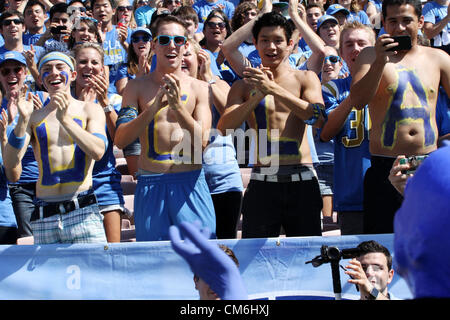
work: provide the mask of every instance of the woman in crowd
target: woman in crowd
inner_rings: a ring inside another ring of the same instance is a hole
[[[152,60],[151,49],[151,42],[152,38],[151,33],[147,28],[139,27],[132,31],[131,38],[131,44],[128,49],[128,61],[120,66],[116,78],[116,87],[119,94],[123,92],[129,79],[133,79],[144,75],[150,72]],[[141,150],[138,138],[137,140],[123,149],[124,156],[126,160],[129,174],[135,176],[138,168],[137,163]]]
[[[108,78],[104,71],[104,53],[101,45],[85,42],[75,46],[73,50],[76,62],[77,78],[72,93],[75,98],[84,101],[93,101],[99,104],[104,110],[106,118],[106,130],[108,141],[107,149],[102,159],[95,163],[93,171],[93,188],[97,198],[100,210],[104,217],[104,226],[108,242],[120,242],[121,224],[121,212],[128,213],[124,206],[124,201],[122,189],[120,184],[121,180],[121,175],[116,169],[116,163],[113,151],[113,144],[115,132],[115,125],[117,118],[117,113],[120,109],[121,105],[121,96],[114,94],[108,94]]]
[[[219,9],[213,9],[210,13],[204,23],[203,32],[205,37],[199,42],[202,48],[209,51],[215,59],[215,63],[219,69],[222,79],[226,81],[231,86],[234,81],[238,79],[236,73],[232,70],[221,51],[221,48],[226,38],[231,35],[231,27],[228,19],[225,13]]]
[[[192,77],[208,82],[210,85],[210,93],[212,97],[212,113],[213,117],[212,129],[210,137],[210,142],[203,155],[203,167],[214,205],[216,218],[216,234],[218,239],[236,238],[237,225],[240,214],[243,186],[239,167],[236,158],[236,153],[232,139],[232,135],[222,136],[215,129],[219,118],[224,111],[228,93],[230,88],[228,84],[217,76],[212,75],[210,65],[211,63],[209,54],[198,45],[194,40],[190,39],[188,49],[184,55],[183,59],[182,70]]]

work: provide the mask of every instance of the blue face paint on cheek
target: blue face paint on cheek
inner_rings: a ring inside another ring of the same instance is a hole
[[[42,75],[42,82],[44,82],[46,77],[48,77],[49,73],[50,72],[44,72]]]
[[[68,73],[64,71],[61,71],[61,75],[63,75],[65,79],[65,84],[67,85],[69,77]]]

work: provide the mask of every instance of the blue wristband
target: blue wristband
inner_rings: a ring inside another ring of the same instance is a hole
[[[20,138],[15,135],[15,134],[13,129],[8,138],[8,143],[13,147],[20,150],[21,149],[23,148],[25,142],[26,136],[26,135]]]
[[[93,135],[103,140],[105,145],[105,151],[107,150],[108,146],[108,140],[104,134],[97,133],[93,133]]]

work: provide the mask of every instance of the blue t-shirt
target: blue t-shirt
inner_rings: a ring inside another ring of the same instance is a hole
[[[22,37],[23,43],[25,45],[29,45],[33,44],[33,46],[36,44],[43,34],[33,34],[26,32],[28,33],[24,33]]]
[[[118,37],[118,33],[115,25],[114,24],[112,30],[106,33],[104,42],[103,43],[103,47],[105,54],[105,63],[109,68],[109,83],[108,93],[117,93],[115,82],[117,74],[119,68],[122,63],[126,63],[127,59],[127,53],[126,51],[120,42]],[[130,43],[131,33],[132,29],[128,28],[128,37],[127,42]]]
[[[369,136],[369,118],[368,107],[366,106],[360,110],[353,108],[339,133],[334,138],[334,197],[333,204],[334,208],[337,212],[348,211],[363,211],[363,184],[365,172],[370,167]],[[351,82],[351,76],[341,79],[333,80],[322,86],[322,93],[324,100],[326,113],[328,114],[338,107],[339,104],[349,95]]]
[[[205,173],[205,177],[211,194],[215,194],[233,191],[243,191],[243,184],[239,167],[236,157],[236,151],[233,142],[232,135],[224,136],[220,135],[218,131],[213,130],[210,139],[210,141],[203,154],[203,169]],[[212,128],[216,128],[220,115],[214,106],[212,106]]]
[[[213,9],[218,9],[220,4],[224,7],[222,10],[228,18],[230,21],[232,18],[234,13],[235,7],[231,2],[224,0],[216,0],[218,1],[212,3],[205,0],[200,0],[198,1],[192,5],[192,7],[197,13],[199,20],[199,22],[204,22],[209,14]]]
[[[148,27],[151,21],[151,18],[156,9],[147,5],[141,7],[137,9],[136,10],[134,14],[135,20],[138,27]]]
[[[220,66],[216,61],[219,53],[214,53],[207,49],[203,49],[209,53],[210,57],[214,57],[214,59],[211,59],[211,68],[213,68],[212,64],[213,65],[217,66],[217,68],[220,74],[220,78],[227,82],[230,86],[232,85],[234,81],[239,80],[240,78],[234,71],[226,59]]]
[[[429,2],[425,4],[422,10],[422,13],[424,17],[424,22],[429,22],[433,24],[437,24],[447,16],[448,5],[443,6],[433,1],[434,2]],[[442,30],[441,32],[432,39],[432,46],[437,47],[450,44],[450,21]]]
[[[248,57],[249,54],[255,50],[256,50],[256,48],[253,43],[251,44],[249,44],[245,42],[243,42],[238,48],[238,49],[244,57]]]
[[[369,18],[367,14],[362,10],[361,10],[357,12],[350,12],[350,16],[347,19],[348,22],[357,21],[365,25],[367,25],[371,26],[371,23]]]

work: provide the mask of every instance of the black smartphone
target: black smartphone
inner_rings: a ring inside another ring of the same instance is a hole
[[[65,26],[55,26],[57,27],[52,27],[50,31],[51,31],[52,34],[61,34],[62,31],[67,29],[67,27]]]
[[[404,35],[406,36],[396,36],[392,37],[393,41],[398,43],[398,46],[392,48],[387,50],[388,51],[393,51],[410,50],[412,46],[411,41],[411,37],[408,35]]]

